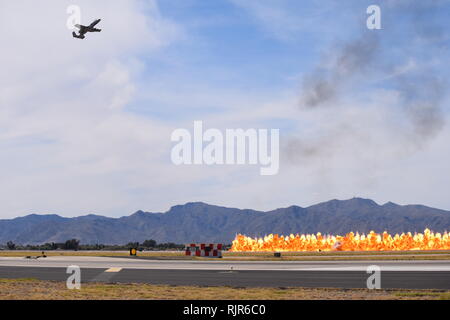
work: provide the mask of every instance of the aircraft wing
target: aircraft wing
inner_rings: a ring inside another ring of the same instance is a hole
[[[93,28],[88,31],[92,32],[101,32],[101,29]]]
[[[96,20],[92,23],[91,24],[89,27],[92,28],[96,26],[101,20],[102,19],[98,19]]]

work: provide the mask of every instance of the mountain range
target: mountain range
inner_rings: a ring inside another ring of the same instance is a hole
[[[89,215],[71,218],[62,217],[58,215],[40,215],[34,214],[7,220],[0,220],[0,243],[11,241],[17,244],[41,244],[51,242],[63,242],[69,239],[78,239],[83,244],[123,244],[151,239],[161,242],[188,243],[193,242],[213,242],[230,243],[239,232],[249,236],[262,236],[272,233],[284,234],[301,233],[344,234],[351,231],[366,232],[373,230],[377,232],[387,231],[391,233],[412,232],[421,232],[427,227],[432,230],[442,232],[450,229],[450,212],[421,205],[400,205],[390,202],[380,205],[370,199],[355,198],[348,200],[333,200],[306,207],[293,206],[265,212],[247,209],[228,208],[197,202],[174,206],[164,213],[154,213],[139,211],[129,216],[116,218],[94,215]]]

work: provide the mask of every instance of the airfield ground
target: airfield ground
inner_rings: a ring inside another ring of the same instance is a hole
[[[175,299],[179,300],[214,299],[260,300],[269,299],[303,300],[328,299],[346,300],[359,299],[387,300],[424,299],[428,300],[441,299],[450,300],[450,251],[365,252],[283,252],[281,258],[275,258],[273,253],[244,253],[224,252],[223,259],[211,259],[185,256],[183,252],[165,251],[152,251],[138,252],[138,257],[130,257],[128,251],[45,251],[46,258],[38,258],[42,251],[0,251],[0,300],[9,299],[57,300],[72,299]],[[383,274],[381,290],[366,290],[367,266],[374,264],[380,266]],[[82,270],[82,290],[70,290],[66,288],[67,270],[68,265],[78,265]]]
[[[442,290],[378,290],[356,289],[316,288],[243,288],[219,287],[176,286],[141,284],[119,284],[89,283],[83,284],[80,290],[68,290],[64,281],[44,281],[33,279],[0,279],[0,300],[14,300],[18,299],[33,300],[117,300],[133,300],[137,299],[142,300],[252,300],[382,300],[450,300],[450,291]]]

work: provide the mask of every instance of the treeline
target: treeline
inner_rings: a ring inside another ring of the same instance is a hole
[[[43,251],[60,250],[96,250],[115,251],[128,250],[132,248],[136,249],[140,251],[149,250],[183,250],[185,246],[184,244],[167,243],[158,243],[154,240],[146,240],[142,243],[137,242],[133,242],[123,245],[90,244],[92,245],[80,244],[79,240],[75,239],[71,239],[61,243],[47,243],[39,245],[20,245],[10,241],[5,245],[0,246],[2,249],[11,250],[39,250]]]

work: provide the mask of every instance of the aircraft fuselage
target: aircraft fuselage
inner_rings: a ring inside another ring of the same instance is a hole
[[[101,29],[98,29],[94,27],[102,20],[100,19],[97,20],[95,20],[91,25],[87,26],[79,25],[74,25],[79,29],[79,33],[78,35],[74,32],[72,33],[74,38],[84,39],[85,38],[85,34],[89,32],[101,32]]]

